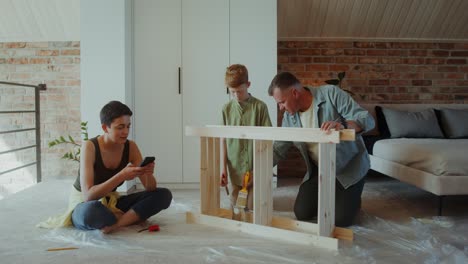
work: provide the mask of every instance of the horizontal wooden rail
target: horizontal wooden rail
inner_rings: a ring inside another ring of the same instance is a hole
[[[269,127],[241,126],[205,126],[203,127],[186,127],[185,135],[190,136],[210,137],[227,138],[255,139],[260,140],[294,141],[325,143],[338,143],[341,141],[355,141],[355,131],[352,129],[346,129],[338,131],[332,130],[328,133],[317,128],[303,128]]]

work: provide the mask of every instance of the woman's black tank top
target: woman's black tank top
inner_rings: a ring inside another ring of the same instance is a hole
[[[127,140],[124,147],[122,158],[119,165],[116,169],[109,169],[105,167],[102,158],[101,153],[98,142],[97,137],[93,138],[89,140],[94,144],[95,148],[95,152],[94,175],[94,185],[100,184],[106,181],[126,167],[129,161],[129,141]],[[78,176],[74,184],[75,189],[81,192],[80,176],[80,172],[78,172]],[[114,191],[118,188],[116,188],[112,191]],[[123,183],[122,182],[119,186]]]

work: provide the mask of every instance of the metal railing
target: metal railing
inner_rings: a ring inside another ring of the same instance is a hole
[[[40,135],[41,137],[40,128],[40,90],[46,90],[47,88],[46,84],[32,85],[0,81],[0,84],[15,86],[27,87],[31,87],[35,89],[35,94],[34,98],[35,102],[35,110],[1,111],[0,110],[0,114],[30,113],[35,113],[35,128],[30,128],[20,129],[4,131],[0,131],[0,134],[16,133],[35,130],[35,145],[23,146],[18,148],[0,152],[0,155],[4,154],[18,151],[32,148],[36,148],[36,161],[19,166],[5,171],[1,171],[0,175],[24,168],[29,166],[36,165],[36,181],[40,183],[42,179],[41,166],[41,144]]]

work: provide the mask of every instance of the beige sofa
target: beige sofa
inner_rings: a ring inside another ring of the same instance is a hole
[[[414,137],[404,135],[409,132],[407,128],[415,125],[407,120],[398,121],[394,118],[401,116],[403,120],[408,116],[425,111],[430,114],[431,109],[443,110],[444,116],[448,113],[465,114],[465,112],[455,110],[468,110],[468,105],[456,104],[360,104],[373,115],[376,120],[376,128],[363,136],[369,151],[371,163],[371,169],[399,180],[413,185],[439,196],[439,215],[442,215],[442,198],[447,195],[468,195],[468,137],[458,135],[454,136],[463,138],[447,138],[446,130],[451,128],[445,128],[447,120],[441,121],[441,111],[435,111],[438,126],[442,132],[442,137],[438,134],[436,125],[432,124],[432,128],[423,128],[415,133],[421,133]],[[392,128],[390,123],[384,121],[390,117],[394,119],[392,121],[394,126],[400,126],[400,131],[396,130],[392,136],[388,133]],[[458,121],[463,126],[468,123],[468,119]],[[382,110],[376,112],[376,106],[380,106]],[[434,134],[428,130],[435,130]],[[388,125],[388,131],[384,126]],[[454,137],[453,134],[448,136]]]

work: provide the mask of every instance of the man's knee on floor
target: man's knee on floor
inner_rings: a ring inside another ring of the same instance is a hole
[[[315,213],[310,210],[306,208],[303,208],[299,206],[295,206],[294,209],[294,213],[296,217],[297,220],[302,221],[306,221],[311,220],[315,217],[317,213],[315,209]]]
[[[349,218],[344,218],[340,219],[336,219],[335,222],[335,226],[340,227],[348,227],[352,225],[353,223],[353,219]]]
[[[347,227],[352,226],[356,217],[356,213],[352,213],[348,212],[348,214],[340,214],[337,212],[335,219],[335,226],[340,227]]]

